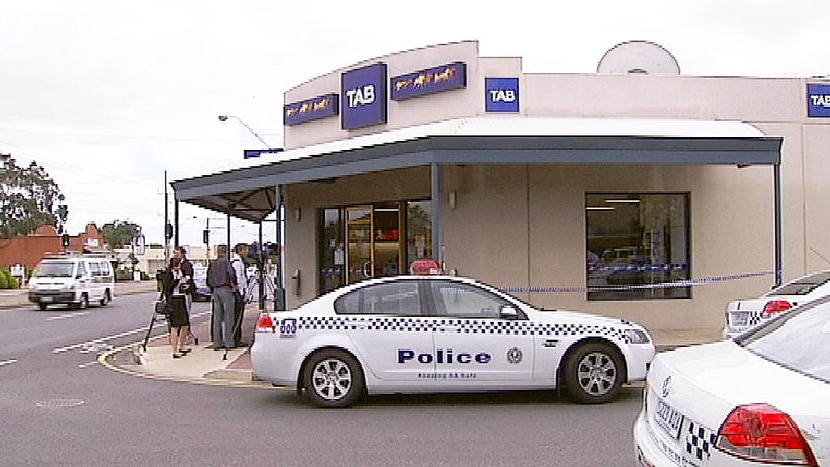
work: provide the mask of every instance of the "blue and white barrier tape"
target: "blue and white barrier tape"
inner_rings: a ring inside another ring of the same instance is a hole
[[[651,289],[659,289],[696,286],[714,284],[729,281],[746,279],[766,276],[775,275],[775,271],[761,271],[761,272],[714,276],[695,279],[680,280],[676,281],[662,283],[638,285],[618,286],[591,286],[587,287],[569,286],[558,287],[556,286],[534,286],[530,287],[516,286],[497,287],[500,290],[507,293],[576,293],[599,292],[625,291]]]
[[[681,271],[687,269],[687,264],[681,263],[667,263],[663,264],[627,264],[619,265],[597,266],[588,266],[588,272],[603,271],[615,272],[622,271]]]

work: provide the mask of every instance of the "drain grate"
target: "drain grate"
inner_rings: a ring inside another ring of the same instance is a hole
[[[86,401],[79,399],[50,399],[52,400],[41,401],[36,403],[36,407],[41,408],[48,409],[52,409],[72,407],[83,405]]]

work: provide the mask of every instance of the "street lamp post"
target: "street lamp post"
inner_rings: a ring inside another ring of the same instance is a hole
[[[267,148],[271,148],[271,146],[261,138],[259,134],[258,134],[241,119],[239,117],[231,115],[221,115],[217,118],[223,122],[230,118],[235,119],[247,129]]]

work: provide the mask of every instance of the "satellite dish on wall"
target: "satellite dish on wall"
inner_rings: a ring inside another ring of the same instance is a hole
[[[621,74],[680,75],[680,67],[673,55],[660,45],[649,41],[628,41],[616,45],[606,52],[598,64],[596,73]]]

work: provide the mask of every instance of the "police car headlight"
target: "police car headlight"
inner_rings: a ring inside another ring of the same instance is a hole
[[[638,329],[624,329],[624,334],[628,339],[630,343],[635,344],[646,344],[650,342],[650,339],[648,335],[645,331]]]

